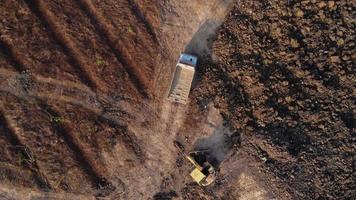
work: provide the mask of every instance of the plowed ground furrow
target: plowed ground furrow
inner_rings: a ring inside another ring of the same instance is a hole
[[[26,168],[20,167],[15,166],[8,163],[4,163],[0,162],[0,175],[1,173],[0,179],[0,183],[5,184],[12,185],[12,187],[22,187],[33,188],[34,190],[39,189],[48,189],[48,186],[32,171]]]
[[[0,120],[0,150],[1,154],[0,159],[0,181],[5,182],[11,182],[14,184],[27,184],[32,186],[38,186],[35,181],[31,181],[31,178],[36,179],[36,178],[30,176],[34,176],[29,169],[25,167],[25,161],[23,160],[25,155],[22,147],[16,142],[12,142],[8,135],[12,133],[11,132],[5,123],[5,120],[1,113]]]
[[[71,64],[75,67],[75,71],[79,74],[79,78],[82,82],[95,90],[100,89],[104,90],[107,88],[103,87],[101,88],[102,83],[100,79],[96,76],[95,76],[93,71],[89,68],[90,64],[86,61],[86,57],[80,51],[72,39],[59,23],[57,22],[58,20],[55,15],[59,10],[52,11],[48,8],[50,8],[47,4],[48,2],[40,0],[35,0],[31,1],[29,0],[25,0],[33,13],[37,15],[40,20],[51,33],[55,39],[61,46],[70,59]]]
[[[141,10],[133,11],[132,3],[127,0],[118,1],[112,0],[93,0],[92,3],[98,12],[101,13],[108,25],[112,27],[112,31],[116,34],[121,36],[117,38],[124,46],[129,49],[133,49],[135,53],[141,56],[145,56],[144,54],[140,55],[143,48],[146,54],[151,56],[158,52],[158,44],[155,44],[151,36],[145,26],[142,20],[143,17],[146,18],[142,11],[139,7],[140,5],[136,3],[136,8]],[[145,66],[144,69],[145,71],[150,69],[145,69],[151,66]],[[147,25],[150,23],[146,20]],[[81,0],[85,1],[89,2],[89,0]],[[149,25],[153,30],[153,26]],[[138,15],[142,15],[139,18]]]
[[[159,46],[152,41],[144,26],[131,11],[129,3],[126,1],[120,1],[118,2],[110,0],[106,0],[102,1],[93,1],[93,5],[96,9],[98,13],[102,13],[103,18],[102,23],[108,27],[110,32],[114,33],[113,38],[114,43],[117,47],[128,64],[132,63],[136,65],[141,72],[149,81],[153,74],[155,69],[155,61],[159,59]],[[90,2],[87,0],[81,0],[83,1]]]
[[[69,148],[60,132],[53,128],[53,124],[58,123],[58,120],[40,107],[27,101],[21,100],[9,94],[7,95],[2,93],[1,100],[3,103],[3,111],[7,118],[9,126],[13,127],[14,133],[18,138],[19,142],[28,148],[31,152],[32,162],[35,162],[39,170],[44,176],[53,189],[73,191],[74,192],[83,192],[88,191],[92,188],[91,185],[95,185],[92,179],[79,165],[82,164],[75,160],[76,152]],[[78,180],[82,180],[80,185],[78,185]]]
[[[0,47],[0,68],[11,70],[11,67],[8,63],[6,59],[7,56],[6,55],[3,51],[4,48],[2,47]],[[16,69],[12,69],[13,71]]]
[[[95,93],[83,85],[72,82],[64,82],[59,80],[40,77],[41,76],[32,76],[25,73],[19,74],[19,73],[4,69],[0,69],[0,91],[4,92],[8,92],[19,97],[28,98],[36,98],[47,102],[64,103],[70,104],[85,110],[93,115],[97,115],[104,119],[111,120],[118,125],[121,126],[127,122],[126,120],[131,120],[135,119],[133,113],[140,112],[140,110],[127,105],[135,101],[128,99],[124,99],[114,98],[105,94]]]
[[[40,104],[41,109],[46,111],[56,123],[52,124],[52,128],[62,137],[64,141],[68,146],[74,153],[76,161],[78,162],[85,172],[87,174],[90,176],[93,186],[97,189],[111,185],[105,178],[106,172],[105,168],[100,161],[93,159],[91,156],[94,154],[91,152],[82,145],[82,141],[77,138],[74,134],[75,130],[68,124],[63,115],[58,111],[56,107],[48,104],[40,99],[36,99]]]
[[[2,154],[1,158],[0,156],[0,161],[3,162],[7,162],[14,165],[19,166],[23,163],[19,162],[18,163],[19,155],[20,157],[22,153],[25,153],[23,148],[25,147],[19,142],[19,141],[17,137],[9,127],[6,121],[4,114],[0,111],[0,146]]]
[[[134,102],[129,98],[121,98],[121,95],[111,96],[107,95],[103,93],[95,93],[88,88],[83,85],[77,84],[73,82],[66,82],[54,79],[49,79],[38,76],[34,76],[31,80],[31,84],[36,86],[32,90],[28,89],[27,92],[30,92],[31,96],[41,99],[47,102],[57,102],[68,103],[72,105],[78,106],[82,109],[87,110],[87,112],[91,112],[92,115],[98,115],[104,118],[117,119],[117,124],[121,125],[125,123],[125,119],[135,119],[133,114],[140,111],[133,111],[132,107],[126,105]],[[1,89],[5,90],[10,87],[9,82],[13,82],[17,79],[14,77],[16,73],[11,73],[7,70],[0,70],[0,72],[4,73],[0,78],[7,79],[8,81],[3,83],[0,88]],[[11,81],[11,74],[13,77],[13,81]],[[122,105],[124,102],[128,104]]]
[[[83,66],[88,73],[91,79],[98,81],[99,87],[102,88],[108,88],[118,90],[132,90],[132,86],[122,65],[111,51],[110,47],[106,45],[106,41],[101,37],[102,33],[97,31],[90,21],[91,19],[82,11],[77,3],[73,1],[67,1],[61,0],[59,1],[51,1],[45,4],[45,5],[54,16],[57,26],[62,28],[62,31],[73,44],[71,46],[76,49],[76,53],[81,57],[77,58],[86,66]]]
[[[11,183],[11,184],[35,187],[38,187],[42,189],[47,189],[52,188],[48,184],[46,179],[40,171],[39,173],[37,163],[33,159],[31,152],[26,146],[22,144],[16,134],[14,129],[10,126],[6,116],[5,116],[3,111],[0,111],[0,148],[2,155],[0,158],[0,180]]]
[[[111,51],[115,54],[116,58],[120,61],[127,72],[132,82],[138,90],[142,95],[147,96],[148,90],[150,87],[150,82],[145,71],[141,70],[145,67],[136,61],[138,60],[133,60],[133,53],[129,51],[129,47],[124,43],[122,43],[122,37],[116,37],[121,34],[116,31],[114,31],[111,25],[106,22],[106,18],[104,18],[102,14],[98,11],[92,2],[87,0],[82,0],[78,3],[87,14],[96,28],[98,33],[99,33],[103,36],[110,47]],[[104,3],[102,1],[100,5]]]
[[[12,184],[26,186],[36,187],[44,189],[48,189],[49,187],[41,173],[37,173],[38,169],[36,163],[33,163],[29,154],[29,150],[25,146],[21,144],[13,130],[9,126],[5,117],[2,111],[0,111],[0,150],[1,154],[0,159],[0,181],[4,182],[8,182]]]
[[[6,47],[1,49],[8,55],[12,55],[14,59],[13,61],[17,70],[30,69],[33,73],[37,73],[49,77],[60,77],[64,79],[75,81],[78,79],[75,72],[70,65],[68,59],[62,50],[60,46],[56,44],[52,38],[48,33],[45,26],[41,22],[31,11],[23,0],[6,0],[1,2],[0,7],[0,18],[4,19],[0,25],[0,29],[2,44]]]
[[[116,145],[123,147],[122,151],[128,155],[122,155],[122,159],[121,162],[125,162],[125,158],[130,160],[139,162],[144,156],[138,141],[134,134],[129,132],[125,126],[120,125],[120,120],[113,117],[105,117],[77,107],[76,105],[67,104],[59,107],[58,106],[59,114],[65,116],[66,125],[67,129],[75,130],[77,131],[70,131],[73,135],[74,140],[78,142],[92,164],[103,177],[107,176],[105,165],[103,162],[102,152],[113,153]]]
[[[16,53],[12,46],[9,42],[8,39],[2,38],[0,38],[0,67],[3,68],[12,69],[17,71],[20,72],[24,70],[25,70],[25,65],[20,61],[22,61]]]
[[[12,147],[11,143],[7,140],[4,134],[6,133],[4,131],[2,126],[1,124],[0,131],[0,151],[2,152],[2,156],[0,158],[0,162],[11,162],[15,161],[16,158],[16,153],[14,151],[16,147],[10,148]],[[17,162],[13,162],[15,163]]]
[[[149,34],[154,42],[159,45],[159,42],[153,26],[146,14],[143,13],[143,7],[138,4],[139,3],[134,0],[128,0],[129,3],[132,11],[135,16],[136,16],[137,20],[141,22],[143,25],[148,34]],[[143,4],[143,5],[147,6],[144,4]]]

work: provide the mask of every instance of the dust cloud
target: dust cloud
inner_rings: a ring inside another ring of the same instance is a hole
[[[223,160],[225,160],[225,159],[227,155],[230,151],[232,149],[233,145],[231,138],[233,134],[230,130],[222,125],[220,125],[220,126],[216,128],[214,132],[211,136],[198,139],[195,145],[194,149],[198,151],[206,151],[208,152],[208,156],[207,158],[210,163],[216,167],[218,167]]]
[[[221,2],[220,2],[209,11],[210,13],[210,17],[209,17],[202,23],[197,31],[193,36],[191,40],[187,45],[184,51],[186,53],[188,53],[196,55],[201,57],[206,56],[211,56],[212,41],[216,35],[218,29],[223,22],[224,17],[225,17],[231,8],[232,2],[234,1],[230,0],[225,0]]]

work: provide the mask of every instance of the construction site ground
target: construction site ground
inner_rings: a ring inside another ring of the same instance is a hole
[[[355,2],[347,0],[334,1],[222,0],[76,0],[0,0],[0,199],[59,199],[189,199],[194,200],[237,199],[241,200],[270,199],[356,199],[355,184],[355,80]],[[167,97],[175,66],[181,52],[191,53],[200,57],[188,104],[184,105],[168,102]],[[200,187],[188,176],[193,167],[174,146],[174,141],[181,143],[187,152],[195,150],[209,150],[218,174],[217,180],[208,187]]]

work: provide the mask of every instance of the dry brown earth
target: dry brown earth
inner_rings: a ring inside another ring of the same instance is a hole
[[[290,1],[174,0],[80,0],[76,1],[56,0],[0,0],[0,154],[0,199],[256,199],[355,199],[355,63],[355,3],[351,1]],[[182,50],[200,56],[198,71],[188,106],[169,103],[166,97],[177,57]],[[188,174],[191,167],[172,145],[175,139],[185,145],[187,151],[195,149],[210,149],[212,162],[219,168],[219,177],[212,186],[202,188],[193,183]]]

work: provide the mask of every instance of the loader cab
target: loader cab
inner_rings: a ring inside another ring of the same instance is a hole
[[[195,152],[190,152],[188,156],[188,160],[194,165],[194,169],[191,171],[190,175],[193,179],[197,183],[202,186],[207,186],[214,182],[216,178],[216,174],[215,169],[208,161],[206,158],[206,151],[193,151]]]

